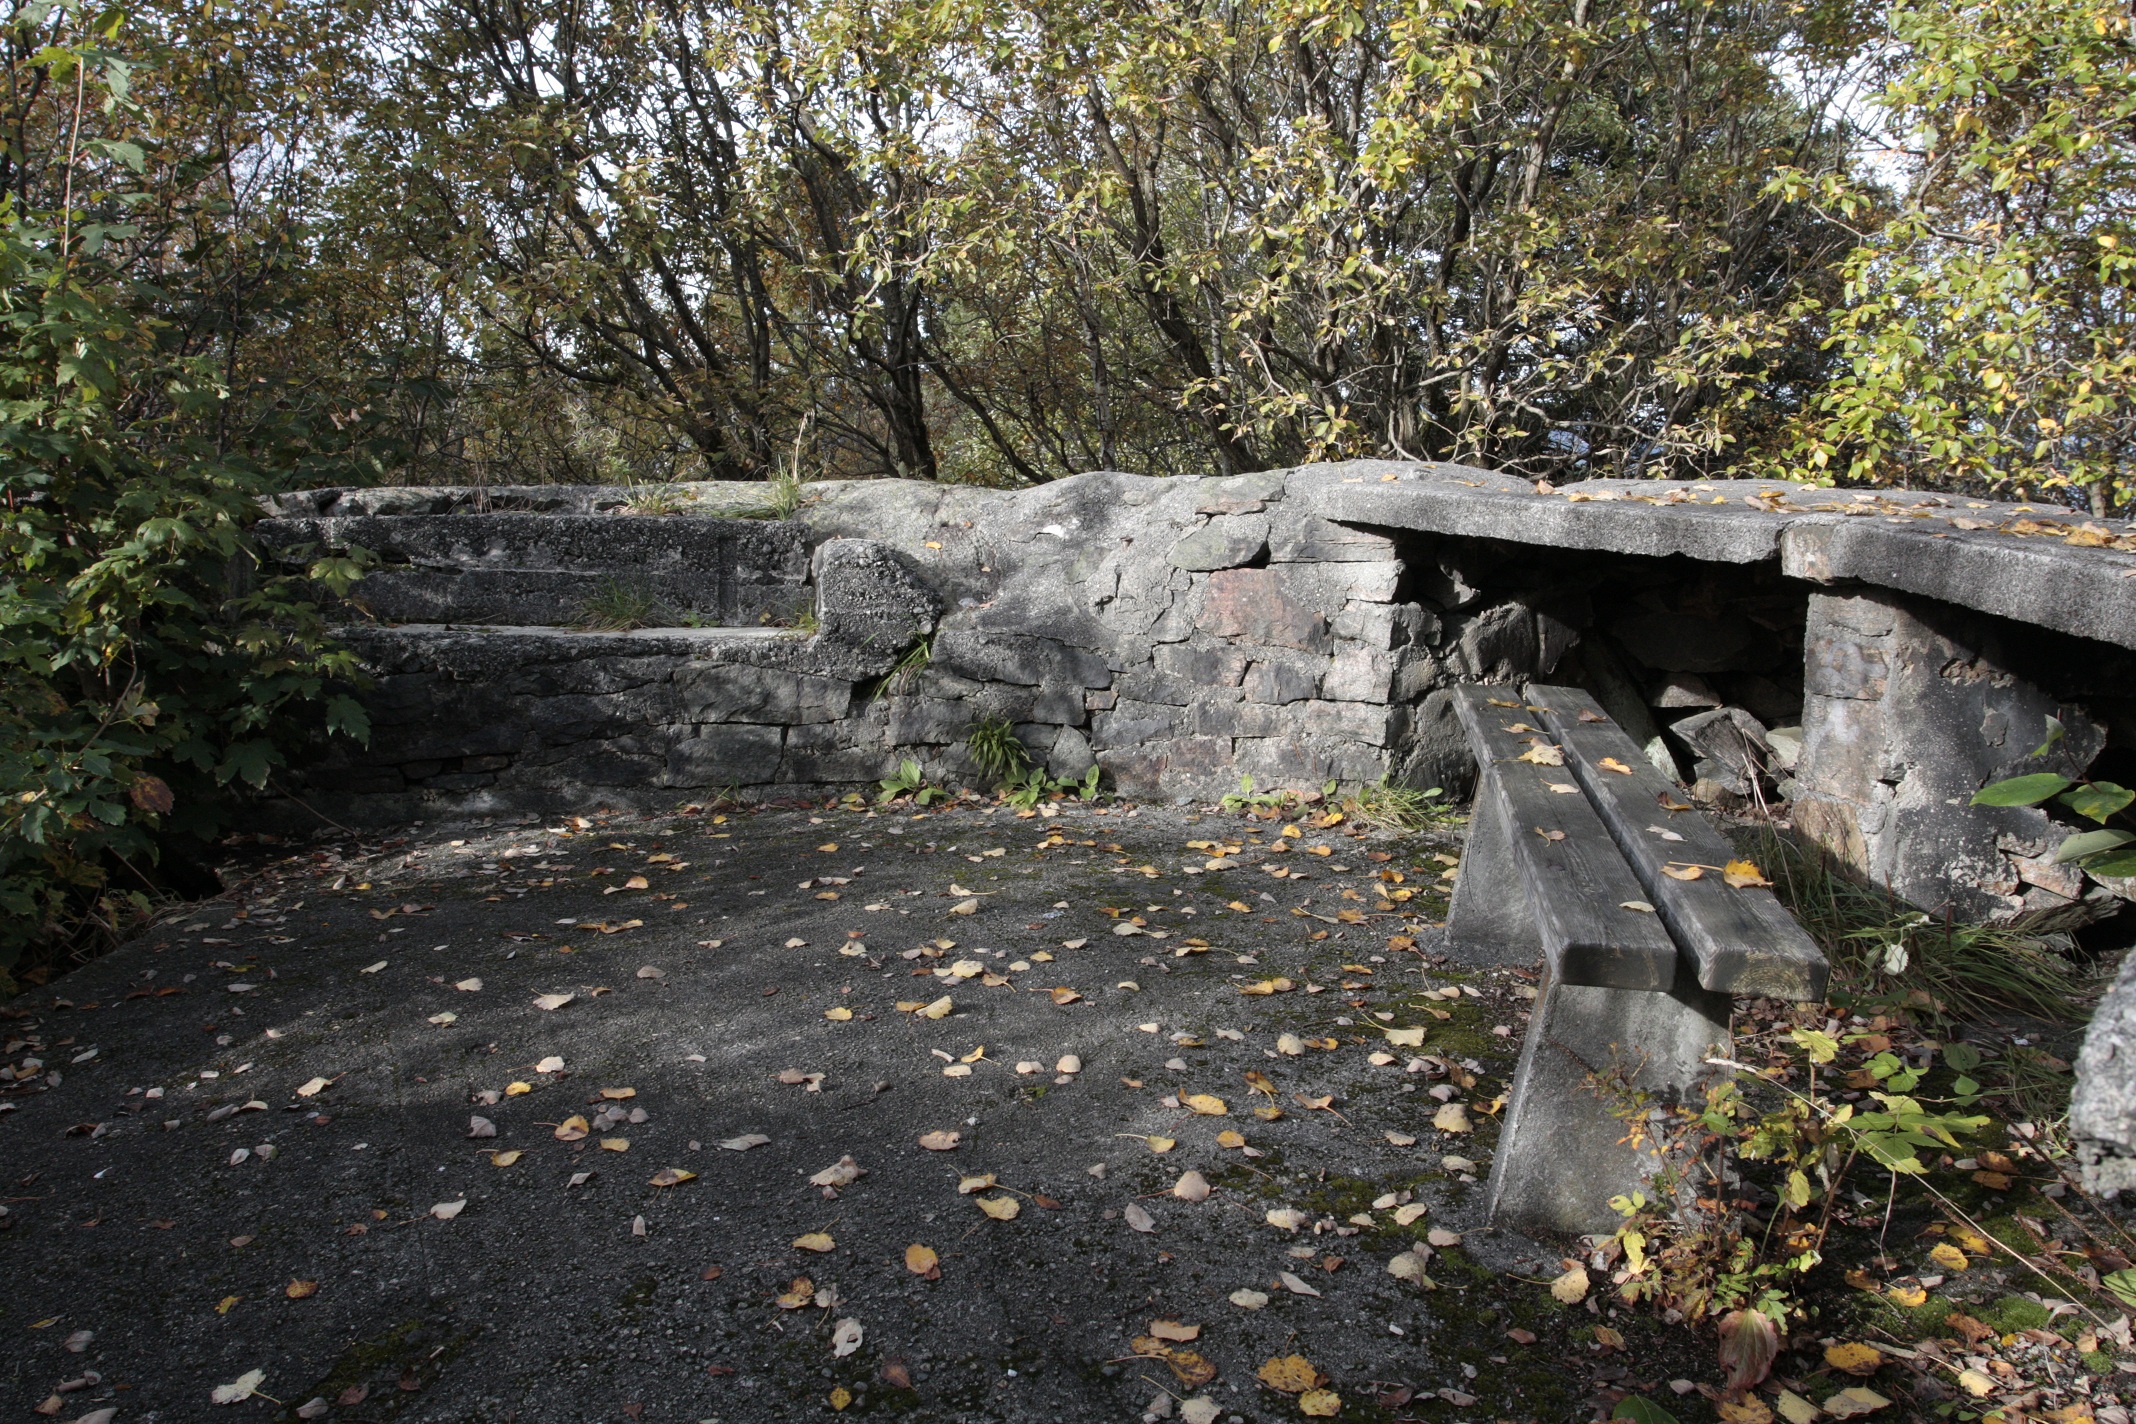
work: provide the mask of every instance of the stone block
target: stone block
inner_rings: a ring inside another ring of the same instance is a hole
[[[965,702],[928,697],[893,697],[886,699],[888,714],[886,734],[889,742],[896,746],[943,745],[960,741],[973,720],[971,709]]]
[[[678,669],[675,675],[682,719],[693,723],[744,722],[796,725],[835,721],[846,717],[853,706],[853,684],[843,680],[794,672],[783,668],[727,664],[698,664]]]
[[[1175,542],[1167,553],[1167,560],[1173,567],[1191,571],[1211,571],[1237,568],[1254,562],[1268,550],[1269,521],[1264,515],[1220,515]]]
[[[1243,696],[1247,701],[1282,705],[1306,700],[1317,695],[1320,681],[1328,666],[1327,660],[1275,653],[1257,659],[1251,664],[1242,682]]]
[[[2136,1186],[2136,954],[2124,959],[2113,985],[2097,1007],[2077,1059],[2069,1123],[2084,1189],[2109,1198]]]
[[[1227,644],[1219,644],[1196,638],[1184,643],[1162,645],[1155,649],[1154,660],[1157,671],[1182,682],[1202,687],[1236,687],[1243,680],[1250,656],[1243,650]]]
[[[1178,730],[1183,714],[1182,708],[1122,699],[1115,708],[1093,715],[1092,744],[1102,751],[1120,748],[1139,748],[1172,735]]]
[[[1312,740],[1297,736],[1263,738],[1239,738],[1234,745],[1234,762],[1238,775],[1252,777],[1257,788],[1276,789],[1319,790],[1329,776],[1329,757],[1326,749]]]
[[[1313,515],[1289,513],[1277,518],[1269,536],[1268,546],[1271,559],[1277,562],[1370,562],[1391,560],[1394,556],[1394,543],[1390,538]]]
[[[1301,717],[1295,723],[1309,734],[1332,739],[1338,743],[1361,743],[1373,746],[1383,746],[1389,741],[1389,713],[1385,704],[1315,700],[1303,704]],[[1301,709],[1291,708],[1294,714]]]
[[[852,726],[814,726],[787,729],[777,780],[786,784],[835,784],[876,781],[894,772],[899,758],[896,749],[876,744],[855,745]]]
[[[1039,635],[977,634],[966,630],[946,628],[933,641],[933,659],[947,671],[982,682],[1004,682],[1025,686],[1057,682],[1088,688],[1106,687],[1113,679],[1104,657]]]
[[[1390,654],[1361,647],[1339,648],[1321,684],[1321,697],[1337,701],[1384,703],[1389,700],[1394,676],[1394,660]]]
[[[668,753],[661,785],[715,791],[728,786],[748,786],[770,784],[778,779],[786,729],[775,726],[716,725],[703,727],[675,743]]]
[[[1510,682],[1537,673],[1540,650],[1529,609],[1522,602],[1510,601],[1482,608],[1460,624],[1454,651],[1468,679],[1487,682]]]
[[[1208,700],[1198,702],[1189,708],[1188,728],[1196,735],[1222,737],[1265,737],[1282,735],[1296,728],[1296,720],[1291,709],[1260,703]]]
[[[1327,619],[1320,609],[1292,594],[1293,578],[1280,569],[1241,569],[1213,573],[1207,579],[1196,627],[1223,639],[1323,653],[1331,645]]]

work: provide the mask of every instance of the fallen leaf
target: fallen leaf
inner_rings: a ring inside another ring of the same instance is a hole
[[[1418,1139],[1412,1135],[1390,1130],[1383,1134],[1386,1141],[1391,1145],[1398,1147],[1407,1147],[1415,1145]]]
[[[493,1166],[500,1168],[508,1167],[516,1163],[524,1155],[522,1150],[515,1149],[490,1153],[490,1160]]]
[[[1407,1227],[1427,1214],[1428,1208],[1424,1203],[1413,1203],[1396,1208],[1394,1214],[1396,1226]]]
[[[1663,865],[1662,870],[1663,874],[1678,881],[1696,881],[1704,875],[1704,868],[1697,865],[1678,866],[1674,865]]]
[[[751,1133],[720,1141],[717,1145],[724,1150],[739,1151],[746,1151],[756,1147],[768,1144],[771,1140],[767,1135]]]
[[[850,1155],[845,1155],[835,1164],[813,1175],[808,1179],[811,1184],[821,1187],[840,1187],[849,1185],[861,1176],[866,1175],[866,1169],[860,1168]]]
[[[1212,1095],[1199,1093],[1181,1096],[1180,1105],[1197,1114],[1215,1116],[1228,1115],[1229,1109],[1223,1100]]]
[[[953,999],[946,995],[926,1004],[917,1011],[917,1016],[932,1020],[938,1020],[947,1016],[953,1010]]]
[[[1436,1111],[1432,1124],[1436,1130],[1447,1133],[1460,1134],[1471,1132],[1473,1128],[1465,1108],[1460,1103],[1445,1103]]]
[[[1550,1292],[1555,1299],[1564,1304],[1576,1304],[1585,1299],[1590,1288],[1590,1279],[1587,1272],[1582,1266],[1575,1265],[1553,1280],[1550,1286]]]
[[[1281,1208],[1271,1210],[1265,1213],[1264,1219],[1268,1224],[1284,1231],[1295,1232],[1309,1223],[1311,1217],[1305,1212],[1295,1208]]]
[[[649,1185],[658,1188],[664,1188],[676,1186],[696,1178],[698,1174],[684,1169],[673,1167],[666,1167],[655,1173],[649,1180]]]
[[[451,1221],[462,1212],[467,1204],[467,1200],[463,1198],[455,1201],[439,1203],[430,1208],[429,1215],[441,1221]]]
[[[1199,1325],[1192,1325],[1173,1320],[1160,1319],[1151,1321],[1149,1332],[1156,1339],[1177,1343],[1188,1343],[1197,1340],[1203,1328]]]
[[[1137,1232],[1147,1234],[1156,1232],[1156,1223],[1154,1217],[1145,1209],[1136,1203],[1130,1203],[1123,1210],[1123,1217],[1129,1227]]]
[[[1340,1396],[1334,1392],[1323,1388],[1306,1391],[1299,1399],[1300,1413],[1312,1417],[1335,1417],[1341,1412],[1342,1404]]]
[[[1966,1255],[1955,1247],[1946,1243],[1938,1243],[1929,1251],[1929,1258],[1937,1265],[1948,1271],[1966,1271],[1970,1265],[1970,1260]]]
[[[1166,1360],[1174,1375],[1188,1388],[1197,1388],[1210,1382],[1216,1377],[1218,1370],[1214,1363],[1197,1353],[1183,1350],[1174,1350],[1167,1353]]]
[[[1430,1245],[1443,1249],[1459,1247],[1463,1239],[1461,1234],[1444,1228],[1433,1228],[1427,1232],[1427,1240]]]
[[[824,1011],[824,1017],[828,1020],[836,1022],[843,1022],[852,1020],[854,1015],[851,1009],[841,1006],[837,1006]]]
[[[931,1247],[915,1243],[906,1249],[904,1259],[906,1269],[913,1274],[925,1277],[933,1273],[938,1274],[939,1256]]]
[[[1889,1406],[1892,1401],[1866,1387],[1856,1386],[1839,1392],[1824,1401],[1822,1406],[1826,1413],[1836,1419],[1849,1419],[1874,1413]]]
[[[811,1232],[794,1239],[790,1244],[796,1249],[819,1253],[826,1253],[835,1249],[835,1240],[826,1232]]]
[[[285,1288],[285,1295],[290,1299],[297,1300],[310,1298],[317,1293],[320,1284],[314,1280],[292,1279]]]
[[[1014,1197],[1005,1195],[989,1198],[977,1198],[977,1204],[988,1217],[998,1221],[1007,1221],[1015,1219],[1020,1213],[1021,1203]]]
[[[1301,1394],[1320,1385],[1326,1379],[1304,1356],[1294,1354],[1267,1360],[1256,1370],[1256,1377],[1269,1387],[1285,1394]]]
[[[1250,1310],[1259,1310],[1266,1306],[1270,1298],[1265,1292],[1249,1289],[1240,1289],[1231,1293],[1228,1298],[1231,1303],[1240,1308]]]
[[[1218,1133],[1215,1140],[1219,1147],[1227,1149],[1239,1149],[1246,1146],[1246,1140],[1243,1135],[1234,1130],[1226,1129]]]
[[[550,1074],[562,1072],[565,1066],[565,1062],[563,1058],[551,1055],[543,1058],[535,1066],[536,1073]]]
[[[1198,1203],[1207,1200],[1213,1190],[1207,1180],[1197,1171],[1191,1170],[1182,1175],[1171,1190],[1172,1196],[1185,1201]]]
[[[508,1084],[504,1092],[506,1096],[519,1096],[533,1092],[532,1085],[526,1082],[516,1080]]]
[[[472,977],[455,982],[454,988],[464,992],[479,992],[483,987],[483,981],[478,977]]]
[[[265,1379],[264,1371],[255,1369],[247,1372],[231,1383],[215,1386],[211,1391],[211,1402],[220,1405],[233,1404],[252,1397]]]
[[[1865,1377],[1874,1373],[1885,1361],[1881,1351],[1869,1344],[1850,1342],[1825,1347],[1824,1354],[1825,1362],[1833,1368],[1859,1377]]]
[[[961,1141],[960,1132],[936,1130],[922,1135],[918,1140],[918,1146],[931,1151],[946,1151],[955,1149]]]
[[[1726,884],[1734,888],[1768,887],[1772,884],[1754,862],[1739,859],[1727,862],[1723,869],[1723,878]]]
[[[832,1335],[832,1352],[835,1357],[846,1357],[858,1350],[864,1339],[864,1330],[859,1320],[848,1317],[837,1322]]]
[[[489,1119],[476,1115],[470,1115],[468,1137],[476,1139],[495,1138],[498,1134],[495,1124]]]
[[[446,1011],[429,1016],[427,1022],[435,1026],[448,1026],[456,1022],[458,1017],[454,1012]]]
[[[331,1085],[330,1080],[320,1077],[313,1077],[295,1090],[296,1096],[308,1098],[314,1096]]]
[[[842,1385],[833,1388],[828,1397],[828,1401],[834,1412],[843,1412],[851,1403],[853,1399],[852,1392]]]
[[[533,1001],[535,1007],[544,1011],[555,1011],[575,1000],[575,993],[550,993],[537,996]]]
[[[1992,1377],[1978,1370],[1966,1369],[1958,1377],[1958,1383],[1976,1398],[1985,1398],[1995,1390],[1995,1384]]]
[[[1780,1416],[1791,1424],[1811,1424],[1822,1416],[1822,1412],[1805,1397],[1783,1388],[1779,1392],[1774,1404]]]
[[[1320,1297],[1322,1293],[1291,1272],[1283,1271],[1278,1274],[1278,1279],[1285,1288],[1295,1294],[1312,1297]]]

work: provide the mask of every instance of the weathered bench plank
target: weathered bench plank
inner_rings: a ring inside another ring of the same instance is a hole
[[[1679,951],[1656,914],[1626,905],[1650,903],[1613,839],[1566,769],[1519,760],[1535,743],[1550,743],[1539,713],[1527,710],[1494,687],[1461,688],[1453,705],[1479,755],[1478,809],[1448,922],[1450,946],[1464,957],[1486,956],[1490,962],[1533,961],[1537,949],[1554,980],[1567,984],[1665,992],[1674,984]],[[1534,929],[1532,944],[1515,908],[1523,898]]]
[[[1688,955],[1701,987],[1734,995],[1759,995],[1795,1001],[1821,1000],[1829,967],[1820,949],[1768,889],[1728,886],[1720,870],[1738,854],[1700,814],[1683,806],[1678,789],[1659,775],[1624,731],[1585,692],[1574,688],[1530,685],[1526,696],[1565,754],[1570,773],[1609,830],[1662,921]],[[1703,867],[1697,879],[1678,879],[1664,870]]]

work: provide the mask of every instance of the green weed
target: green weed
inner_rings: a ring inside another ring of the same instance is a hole
[[[648,592],[617,579],[607,579],[580,604],[574,626],[582,630],[616,632],[652,626],[660,622],[664,612],[657,598]]]

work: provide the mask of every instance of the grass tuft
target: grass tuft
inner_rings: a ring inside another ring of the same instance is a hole
[[[587,631],[626,631],[655,625],[660,622],[664,611],[658,599],[647,591],[612,578],[605,581],[581,603],[574,627]]]

